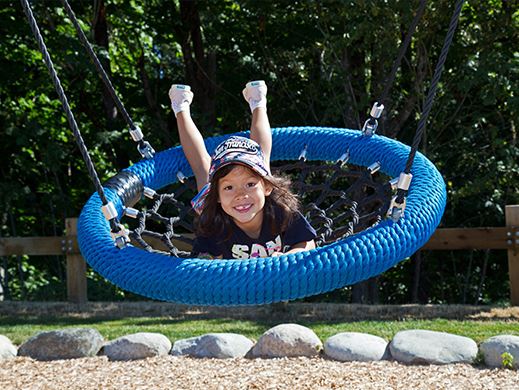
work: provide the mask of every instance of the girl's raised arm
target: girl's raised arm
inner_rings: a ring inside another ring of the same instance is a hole
[[[252,113],[251,130],[251,134],[250,138],[259,144],[265,156],[265,162],[270,172],[270,158],[272,146],[272,135],[266,107],[267,105],[267,87],[264,81],[260,80],[258,81],[252,81],[248,83],[243,91],[243,95],[245,99],[249,104]]]
[[[203,137],[191,117],[190,112],[190,104],[193,98],[193,94],[189,86],[185,85],[173,84],[169,92],[169,96],[171,101],[171,105],[175,113],[179,134],[180,141],[187,159],[193,171],[199,192],[208,181],[208,175],[211,162],[211,158],[205,146]]]

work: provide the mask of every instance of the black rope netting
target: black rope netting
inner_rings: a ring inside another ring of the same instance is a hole
[[[313,162],[301,160],[295,161],[273,162],[273,174],[287,176],[291,179],[293,191],[299,196],[302,206],[301,211],[317,231],[316,245],[321,246],[357,233],[377,224],[384,216],[388,209],[391,197],[392,187],[388,177],[377,172],[379,167],[376,163],[369,168],[328,162]],[[189,178],[168,188],[169,193],[157,194],[148,203],[144,209],[138,213],[136,221],[130,228],[130,237],[133,244],[151,252],[160,252],[182,257],[189,255],[194,239],[195,214],[190,205],[190,199],[197,193],[194,178]]]

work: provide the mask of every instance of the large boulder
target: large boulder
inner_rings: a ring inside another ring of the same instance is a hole
[[[178,340],[174,343],[170,353],[173,355],[186,355],[199,358],[217,358],[222,359],[229,358],[244,357],[253,345],[253,341],[242,335],[231,333],[209,333],[201,336]]]
[[[111,360],[117,360],[122,361],[142,359],[150,357],[168,355],[172,345],[170,340],[164,335],[156,333],[141,332],[120,337],[108,343],[104,346],[103,353],[105,355]]]
[[[438,364],[461,363],[473,363],[478,351],[477,344],[472,339],[465,337],[447,333],[424,330],[405,330],[397,333],[394,337],[389,346],[392,357],[396,360],[403,363],[418,364]]]
[[[485,364],[490,367],[503,367],[503,354],[506,353],[510,354],[512,358],[512,364],[515,369],[519,369],[519,336],[507,335],[501,335],[492,337],[484,341],[480,346],[480,350],[484,358]]]
[[[0,335],[0,360],[2,359],[6,359],[14,357],[17,355],[17,350],[15,346],[12,343],[10,339],[3,335]]]
[[[95,356],[99,351],[103,345],[104,340],[100,333],[96,330],[91,328],[70,328],[61,330],[41,332],[32,337],[20,346],[18,352],[18,356],[27,356],[37,360],[49,360],[68,359]]]
[[[319,355],[322,348],[322,343],[315,333],[309,328],[296,324],[281,324],[266,331],[259,339],[250,352],[249,357],[265,357],[269,358],[282,357],[290,357],[305,356],[309,357]]]
[[[387,341],[380,337],[364,333],[350,332],[343,332],[330,337],[326,341],[324,345],[324,355],[332,359],[343,361],[377,361],[385,358],[388,345]]]

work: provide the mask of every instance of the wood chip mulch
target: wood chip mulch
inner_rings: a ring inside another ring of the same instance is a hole
[[[42,362],[23,357],[0,361],[0,390],[60,389],[194,389],[198,390],[227,389],[381,389],[387,390],[418,389],[484,389],[519,390],[519,370],[480,368],[465,364],[437,366],[414,365],[410,366],[391,361],[375,362],[341,362],[318,358],[244,359],[198,359],[183,357],[166,356],[127,362],[109,362],[106,357],[100,357]]]

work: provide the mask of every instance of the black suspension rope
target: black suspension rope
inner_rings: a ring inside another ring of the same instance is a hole
[[[407,32],[405,37],[401,44],[397,55],[391,69],[390,74],[385,83],[384,89],[378,100],[375,102],[369,116],[362,129],[363,133],[367,135],[372,135],[377,129],[379,124],[377,119],[381,116],[390,90],[396,77],[396,74],[400,66],[402,59],[406,52],[412,37],[419,21],[424,12],[426,4],[426,0],[420,0],[420,5]]]
[[[404,172],[409,174],[418,148],[423,136],[427,119],[432,107],[437,88],[443,69],[446,58],[453,39],[454,33],[458,23],[464,1],[465,0],[458,0],[450,22],[449,29],[445,39],[435,71],[431,82],[431,86],[428,92],[422,113],[411,147],[410,155],[409,155]]]
[[[75,139],[87,168],[90,177],[102,202],[103,205],[107,205],[108,201],[106,197],[97,173],[79,129],[56,71],[36,21],[27,0],[21,0],[22,6],[27,17],[32,31],[37,41],[40,50],[43,56],[46,65],[50,74],[57,93],[68,120],[70,126],[73,132]],[[114,218],[110,222],[112,231],[119,231],[119,228]]]
[[[391,70],[390,75],[387,79],[384,89],[377,102],[383,104],[386,102],[387,97],[396,77],[396,74],[401,63],[402,59],[406,52],[412,37],[416,29],[418,23],[424,12],[427,0],[420,0],[420,5],[406,34],[405,38],[400,47],[396,58],[392,66]]]
[[[99,75],[109,92],[119,111],[128,125],[132,130],[136,128],[135,124],[126,110],[122,102],[119,98],[107,74],[97,56],[93,50],[91,45],[85,35],[76,17],[67,0],[61,0],[64,7],[75,28],[79,38],[86,50],[90,58],[94,64]]]
[[[407,162],[403,173],[409,176],[414,160],[415,156],[422,139],[427,119],[430,113],[437,88],[443,69],[445,61],[453,39],[454,33],[456,29],[464,2],[464,0],[458,0],[455,6],[455,9],[451,18],[448,31],[440,54],[426,99],[422,113],[416,130]],[[403,205],[408,189],[398,188],[395,200],[396,204]]]

